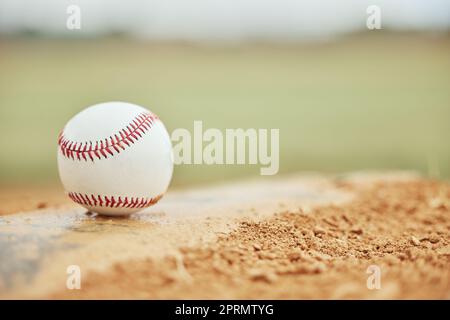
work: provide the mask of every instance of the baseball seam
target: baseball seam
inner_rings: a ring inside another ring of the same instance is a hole
[[[151,206],[155,204],[162,198],[163,194],[161,194],[153,198],[137,197],[129,197],[125,196],[124,198],[120,196],[117,197],[113,196],[109,196],[77,193],[73,192],[69,192],[68,196],[76,203],[90,207],[98,207],[121,208],[130,208],[128,209],[146,208]]]
[[[74,160],[82,161],[83,159],[88,162],[88,157],[93,163],[96,157],[99,160],[114,156],[129,147],[141,138],[153,125],[158,118],[156,115],[148,112],[143,112],[137,116],[124,128],[107,138],[93,142],[92,141],[84,142],[76,142],[66,138],[63,131],[59,134],[58,144],[63,155],[67,158]]]

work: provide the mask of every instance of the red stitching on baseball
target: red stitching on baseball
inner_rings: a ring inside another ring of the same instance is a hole
[[[120,195],[118,198],[99,195],[77,193],[73,192],[69,192],[68,196],[76,203],[90,207],[99,207],[122,208],[144,208],[149,207],[155,204],[162,198],[163,194],[157,196],[153,198],[143,198],[125,197],[123,201]]]
[[[103,158],[107,159],[109,157],[119,153],[129,147],[141,138],[153,126],[154,122],[158,117],[152,113],[144,112],[135,117],[126,127],[107,138],[93,142],[77,142],[66,139],[63,130],[60,134],[58,140],[58,144],[63,155],[67,158],[80,161],[83,160],[87,162],[89,158],[93,163],[96,157],[99,161]]]

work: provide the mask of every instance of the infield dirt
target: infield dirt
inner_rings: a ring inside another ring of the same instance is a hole
[[[450,299],[450,186],[447,182],[431,181],[406,172],[385,174],[355,174],[338,177],[325,177],[316,175],[298,176],[267,182],[247,182],[188,191],[173,192],[159,205],[142,214],[125,219],[111,219],[88,215],[82,210],[56,200],[57,208],[49,201],[45,209],[0,217],[1,252],[0,297],[51,298],[163,298],[167,299],[194,298],[300,299],[305,298],[345,299],[350,298],[429,298]],[[66,266],[75,263],[82,268],[82,290],[66,290]],[[372,264],[381,269],[381,289],[370,290],[367,285],[368,269]]]

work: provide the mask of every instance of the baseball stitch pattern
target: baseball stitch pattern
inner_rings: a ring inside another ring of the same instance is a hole
[[[102,140],[98,140],[93,143],[92,141],[86,142],[77,142],[66,139],[62,131],[59,136],[58,144],[63,155],[67,158],[79,161],[88,161],[89,158],[91,161],[105,159],[119,153],[129,147],[141,138],[153,125],[158,118],[155,114],[144,112],[137,116],[124,128],[115,134]]]
[[[108,196],[82,194],[82,193],[69,192],[68,196],[76,203],[90,207],[98,207],[121,208],[146,208],[151,206],[155,204],[162,198],[163,194],[161,194],[153,198],[149,198],[127,197],[122,198],[121,196],[117,197],[112,196],[108,197]]]

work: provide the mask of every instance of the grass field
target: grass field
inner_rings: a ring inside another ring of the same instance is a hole
[[[427,37],[415,35],[369,35],[352,37],[336,42],[317,44],[284,44],[276,45],[258,44],[239,46],[210,46],[179,44],[159,44],[117,39],[74,40],[2,39],[0,43],[0,184],[57,182],[56,159],[56,140],[58,132],[71,116],[88,105],[104,101],[123,100],[147,106],[161,117],[170,131],[179,127],[191,129],[194,120],[203,120],[205,127],[232,128],[280,128],[280,172],[309,170],[330,172],[365,169],[414,169],[443,178],[450,178],[450,37]],[[197,183],[260,173],[258,166],[202,166],[176,166],[173,185]]]

